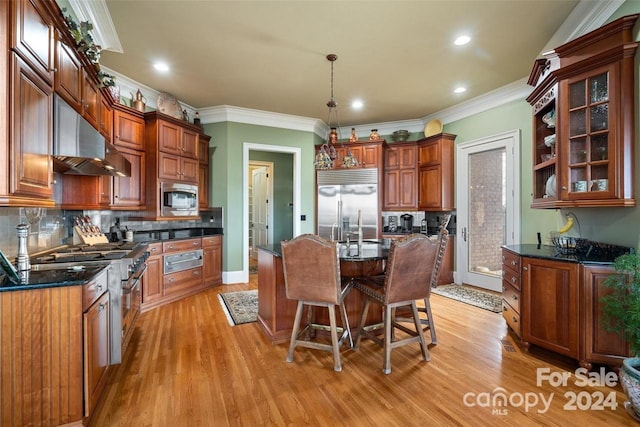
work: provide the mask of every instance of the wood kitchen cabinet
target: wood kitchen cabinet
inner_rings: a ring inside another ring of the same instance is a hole
[[[198,149],[199,171],[198,175],[199,207],[201,209],[206,209],[210,206],[209,195],[209,142],[211,137],[200,133],[198,143]]]
[[[418,190],[417,171],[416,167],[417,155],[417,146],[415,141],[409,141],[391,144],[384,150],[385,162],[384,160],[383,197],[383,210],[390,211],[410,211],[417,210]]]
[[[114,136],[113,143],[118,147],[128,148],[140,151],[145,151],[145,123],[142,113],[119,104],[114,104],[113,121],[113,126]]]
[[[112,142],[113,140],[113,128],[114,118],[113,109],[111,106],[111,101],[105,96],[100,96],[101,103],[100,104],[100,111],[99,132],[105,137],[107,141]]]
[[[54,20],[46,6],[46,2],[31,0],[8,2],[10,6],[11,29],[10,33],[10,46],[27,64],[35,72],[51,87],[54,81]]]
[[[579,264],[522,257],[522,338],[525,343],[538,345],[564,355],[579,359]]]
[[[107,384],[110,359],[109,330],[109,294],[107,290],[107,272],[106,268],[101,274],[84,287],[85,300],[83,316],[84,356],[84,417],[90,417]],[[92,298],[87,298],[86,293],[92,294]]]
[[[634,159],[634,57],[639,42],[633,42],[633,27],[639,15],[630,15],[618,19],[594,31],[556,48],[554,54],[536,61],[528,81],[535,88],[527,100],[533,106],[533,198],[531,207],[539,208],[635,206],[633,165]]]
[[[162,243],[158,242],[149,244],[147,250],[149,251],[150,255],[146,262],[147,269],[143,278],[142,289],[142,301],[141,310],[144,311],[156,301],[162,297]]]
[[[456,135],[442,133],[417,141],[418,149],[418,209],[428,211],[455,211],[454,188],[454,155]]]
[[[69,46],[62,38],[60,31],[56,31],[55,48],[55,63],[54,84],[55,92],[60,96],[72,107],[77,111],[81,113],[82,88],[82,65],[75,52],[74,48]]]
[[[592,369],[592,363],[621,365],[624,358],[629,357],[630,353],[629,346],[622,336],[616,333],[606,331],[602,326],[603,311],[599,302],[601,297],[611,292],[603,283],[609,276],[616,273],[614,266],[592,265],[582,265],[582,272],[581,306],[583,310],[584,326],[581,330],[581,339],[583,343],[580,354],[580,364],[588,369]]]
[[[111,209],[115,210],[119,209],[136,210],[145,208],[145,183],[146,177],[145,173],[146,163],[146,155],[144,151],[133,150],[125,148],[119,148],[118,150],[131,164],[131,177],[112,177],[112,200]]]
[[[522,338],[522,333],[521,318],[520,314],[521,310],[521,259],[519,255],[502,248],[502,298],[503,316],[509,327],[518,337]]]
[[[202,237],[203,257],[203,278],[204,286],[207,287],[218,285],[222,283],[222,235]]]
[[[52,120],[53,110],[52,87],[19,56],[13,52],[7,55],[10,59],[12,76],[11,83],[12,89],[10,103],[10,132],[11,138],[2,140],[3,149],[0,155],[5,171],[0,178],[0,204],[14,206],[39,206],[50,207],[54,206],[53,195],[53,164],[51,156],[52,150]]]
[[[335,146],[337,156],[335,160],[333,169],[343,169],[343,160],[349,150],[357,159],[359,163],[358,168],[378,168],[382,169],[383,165],[383,148],[387,145],[385,140],[381,140],[377,141],[338,142]],[[316,154],[323,145],[316,145]]]
[[[145,144],[147,157],[146,172],[146,196],[147,212],[143,218],[153,220],[175,220],[196,219],[198,216],[173,216],[163,217],[160,196],[162,183],[184,183],[198,185],[202,173],[200,160],[198,156],[198,148],[201,135],[200,127],[156,111],[144,113],[145,123]]]

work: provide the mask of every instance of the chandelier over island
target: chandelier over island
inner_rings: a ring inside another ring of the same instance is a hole
[[[337,152],[335,147],[340,139],[339,133],[340,125],[338,115],[337,104],[334,98],[334,63],[337,59],[337,55],[333,54],[329,54],[326,58],[330,61],[331,65],[330,96],[330,100],[326,103],[329,109],[327,122],[330,129],[327,140],[320,149],[315,158],[314,164],[315,168],[321,170],[332,169],[337,156]],[[342,161],[343,168],[351,168],[356,167],[360,164],[357,159],[352,153],[349,147]],[[336,126],[333,126],[332,120],[332,116],[335,116]]]

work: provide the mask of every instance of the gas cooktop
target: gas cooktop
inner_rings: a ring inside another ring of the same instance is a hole
[[[138,248],[141,244],[132,242],[116,242],[110,243],[91,245],[77,245],[59,248],[55,249],[50,252],[36,256],[31,259],[31,264],[63,263],[74,262],[114,260],[124,258],[133,250]]]

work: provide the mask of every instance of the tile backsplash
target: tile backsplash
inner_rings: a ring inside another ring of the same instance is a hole
[[[18,251],[18,239],[16,233],[16,226],[23,223],[30,224],[28,242],[28,253],[32,256],[36,253],[48,250],[64,244],[72,244],[74,215],[88,215],[93,223],[99,227],[106,235],[118,219],[122,230],[128,229],[135,230],[151,230],[173,228],[185,228],[202,226],[209,227],[222,227],[222,212],[220,208],[202,212],[200,220],[168,221],[132,221],[127,218],[139,215],[139,212],[98,210],[86,211],[75,211],[58,209],[34,208],[0,207],[0,250],[6,255],[9,260],[13,261]]]

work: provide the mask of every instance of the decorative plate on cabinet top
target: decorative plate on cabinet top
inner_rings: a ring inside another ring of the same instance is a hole
[[[427,123],[427,124],[424,131],[425,137],[429,137],[441,133],[443,129],[443,125],[441,121],[437,119],[434,119]]]
[[[182,108],[178,100],[172,95],[168,93],[163,92],[158,95],[157,102],[157,108],[159,112],[166,114],[175,118],[182,119],[183,115]]]

